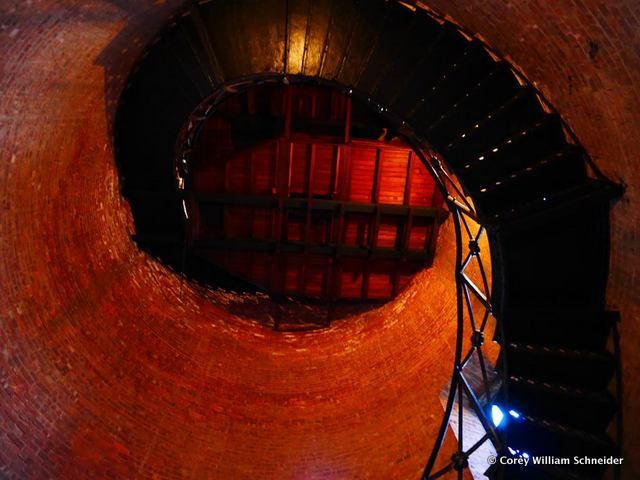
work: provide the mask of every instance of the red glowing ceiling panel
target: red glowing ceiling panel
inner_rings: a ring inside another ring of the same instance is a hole
[[[222,104],[216,115],[206,122],[192,154],[192,182],[189,186],[190,204],[189,245],[210,261],[274,294],[295,295],[326,300],[389,299],[396,295],[417,271],[429,265],[433,257],[442,201],[428,172],[415,153],[398,138],[385,138],[386,131],[372,115],[339,92],[307,87],[263,87],[233,97]]]

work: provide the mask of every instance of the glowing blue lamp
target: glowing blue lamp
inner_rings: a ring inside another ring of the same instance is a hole
[[[500,425],[503,421],[505,416],[502,410],[496,405],[492,405],[491,410],[491,418],[494,425],[496,427],[500,426]]]

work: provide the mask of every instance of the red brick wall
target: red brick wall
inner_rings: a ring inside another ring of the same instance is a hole
[[[510,57],[545,94],[573,128],[596,162],[612,179],[620,180],[628,186],[627,196],[613,210],[611,271],[608,300],[611,307],[622,310],[621,333],[625,379],[626,459],[628,478],[637,478],[640,473],[640,438],[636,433],[640,428],[640,356],[637,351],[640,340],[640,211],[639,202],[640,134],[640,3],[635,0],[599,0],[525,1],[486,0],[482,1],[456,0],[431,0],[428,4],[442,13],[447,13],[459,23],[483,36],[490,44]]]
[[[0,81],[0,365],[0,478],[155,478],[276,478],[281,479],[418,478],[428,455],[443,411],[437,396],[450,375],[452,324],[445,321],[454,317],[451,228],[444,227],[436,265],[395,302],[378,311],[340,322],[322,333],[282,334],[235,315],[238,310],[259,315],[261,299],[239,309],[232,295],[202,293],[136,250],[129,237],[133,232],[125,201],[121,200],[109,135],[109,116],[121,77],[106,79],[115,88],[105,96],[105,74],[121,76],[171,5],[154,6],[148,1],[127,12],[129,1],[3,2],[0,8],[0,55],[5,66]]]
[[[453,245],[450,227],[443,228],[434,269],[417,279],[413,289],[379,312],[345,321],[322,333],[297,335],[277,334],[233,313],[232,297],[217,294],[210,298],[138,252],[129,238],[133,228],[125,204],[120,198],[109,132],[115,97],[133,59],[176,1],[64,1],[42,0],[30,2],[3,2],[0,6],[0,57],[4,63],[0,81],[0,357],[0,477],[17,478],[417,478],[429,451],[441,414],[437,393],[448,378],[452,325],[441,322],[454,314],[450,272]],[[632,354],[638,342],[637,230],[639,210],[634,204],[637,184],[633,169],[640,147],[635,130],[639,122],[638,62],[638,2],[528,2],[433,0],[433,6],[447,12],[509,55],[543,88],[608,173],[621,176],[630,186],[627,200],[616,207],[610,302],[623,311],[629,453],[637,455],[638,385],[640,358]]]

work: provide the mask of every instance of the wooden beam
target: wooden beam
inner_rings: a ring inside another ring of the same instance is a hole
[[[307,268],[308,256],[309,252],[307,247],[310,243],[311,238],[312,216],[312,209],[313,181],[316,156],[316,149],[314,144],[311,144],[308,152],[306,177],[307,199],[307,205],[305,217],[304,240],[304,244],[305,246],[302,259],[298,282],[298,291],[300,295],[304,295],[305,283]]]
[[[407,170],[403,200],[403,204],[409,208],[409,211],[404,222],[404,226],[401,237],[399,240],[398,245],[401,250],[406,252],[408,250],[409,246],[411,232],[413,225],[413,211],[410,205],[413,174],[413,159],[414,155],[412,151],[410,151],[408,157]],[[395,286],[396,290],[397,286]]]
[[[369,251],[373,252],[377,244],[377,239],[380,221],[380,210],[377,205],[379,201],[381,170],[382,159],[381,157],[382,151],[378,148],[376,151],[376,155],[374,175],[372,189],[372,203],[376,206],[373,214],[370,218],[368,226],[368,243]],[[364,265],[363,272],[362,290],[361,294],[363,300],[368,298],[370,279],[370,261],[366,260]]]
[[[376,247],[379,227],[381,218],[381,210],[379,206],[380,189],[382,166],[382,151],[378,148],[376,155],[376,160],[372,198],[372,202],[375,206],[375,211],[372,220],[371,228],[369,230],[369,248],[373,249]]]
[[[338,197],[342,200],[347,201],[350,197],[350,184],[352,165],[352,148],[350,144],[338,147],[340,148],[340,164],[342,172],[339,180],[340,186]]]
[[[442,219],[445,214],[445,210],[441,208],[429,207],[421,207],[367,203],[334,200],[299,198],[283,198],[282,202],[285,207],[291,210],[306,210],[309,206],[313,211],[336,212],[341,208],[346,212],[369,214],[379,211],[381,215],[392,216],[400,218],[408,216],[411,211],[413,218],[431,218]],[[278,208],[280,198],[268,196],[250,196],[215,194],[200,194],[195,199],[201,204],[212,204],[242,206],[254,206],[258,208]]]
[[[412,151],[410,151],[408,156],[407,171],[405,179],[405,184],[403,200],[403,204],[407,206],[410,205],[412,181],[413,177],[413,157],[414,155]],[[434,190],[438,190],[437,188]],[[435,205],[434,203],[431,204]]]
[[[411,231],[413,227],[413,209],[409,206],[409,212],[404,222],[404,227],[402,236],[401,241],[399,247],[401,250],[406,252],[409,248],[410,241]]]
[[[280,177],[281,177],[279,168],[282,163],[280,160],[281,150],[281,141],[276,141],[276,154],[274,163],[272,191],[272,195],[274,195],[278,198],[277,209],[273,209],[271,212],[271,228],[270,237],[277,241],[280,239],[279,224],[280,226],[280,213],[283,207],[283,202],[280,200],[282,195],[280,181]]]
[[[371,204],[379,204],[380,181],[381,171],[382,158],[381,160],[382,153],[380,148],[376,148],[376,155],[373,180],[371,198]]]
[[[288,198],[290,194],[291,188],[292,177],[293,163],[293,159],[294,145],[291,141],[287,142],[288,150],[288,158],[287,167],[286,174],[287,172],[286,181],[286,198]]]
[[[311,209],[315,211],[336,212],[341,208],[348,212],[371,214],[378,208],[382,215],[401,217],[406,217],[411,210],[414,218],[436,218],[440,220],[446,217],[446,209],[433,207],[411,207],[402,205],[378,204],[336,200],[311,199]],[[193,192],[193,200],[198,204],[210,204],[253,207],[260,208],[278,208],[281,199],[284,206],[290,209],[306,209],[309,199],[303,198],[287,198],[279,188],[277,196],[261,195],[250,196],[227,193],[198,194]],[[180,201],[181,197],[180,192],[158,192],[139,190],[128,190],[125,195],[138,199],[147,199],[151,200],[162,199]]]
[[[349,95],[346,102],[345,122],[344,135],[344,143],[348,145],[351,141],[351,132],[352,110],[352,99]]]
[[[274,260],[271,264],[271,281],[278,287],[272,290],[278,293],[284,294],[286,286],[286,261],[285,256],[280,253],[283,239],[286,239],[286,228],[288,217],[286,203],[289,195],[290,181],[290,167],[292,151],[292,147],[291,142],[287,139],[280,139],[277,144],[277,151],[275,171],[275,180],[277,192],[276,204],[278,208],[273,210],[272,227],[272,236],[275,243],[274,254]]]
[[[314,173],[316,158],[316,144],[311,144],[307,147],[309,148],[307,152],[308,155],[307,160],[306,183],[307,193],[307,198],[310,199],[313,197],[314,179]]]
[[[339,186],[340,174],[341,146],[337,145],[332,148],[332,166],[331,170],[330,191],[331,198],[334,199],[337,197],[339,191],[340,185]]]
[[[280,196],[281,204],[280,227],[280,239],[278,243],[276,253],[278,253],[278,263],[282,288],[282,293],[285,294],[287,289],[287,261],[288,259],[286,254],[280,254],[284,243],[288,237],[289,210],[287,204],[290,194],[292,177],[293,157],[294,146],[291,140],[292,104],[292,91],[291,87],[287,86],[285,92],[285,103],[286,107],[285,116],[285,138],[283,154],[287,161],[282,163],[283,183],[284,187]]]
[[[275,241],[263,240],[246,240],[231,238],[201,238],[193,241],[192,250],[208,250],[212,249],[234,251],[255,251],[267,253],[275,253],[273,252],[300,254],[307,248],[310,254],[341,257],[362,258],[399,259],[406,254],[408,261],[424,261],[428,257],[426,250],[410,250],[404,252],[388,247],[376,247],[372,249],[367,247],[342,245],[311,244],[307,245],[302,242],[283,242],[279,244]],[[152,236],[135,236],[136,240],[141,241],[169,244],[181,244],[182,239],[177,236]]]

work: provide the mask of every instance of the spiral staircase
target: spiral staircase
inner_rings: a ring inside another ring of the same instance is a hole
[[[185,135],[184,123],[207,113],[201,105],[208,105],[246,85],[270,81],[327,84],[360,97],[420,148],[436,152],[473,202],[477,221],[487,229],[491,249],[492,279],[490,310],[499,323],[495,340],[502,346],[496,369],[502,381],[495,396],[481,406],[488,419],[490,405],[499,405],[502,411],[518,412],[495,427],[496,450],[510,456],[514,452],[561,457],[618,455],[621,435],[620,376],[617,342],[618,314],[605,308],[609,250],[609,210],[622,189],[602,175],[557,112],[523,75],[481,40],[445,18],[419,5],[397,1],[220,0],[189,3],[172,17],[138,61],[123,94],[116,121],[115,140],[124,193],[130,200],[141,246],[179,269],[183,252],[166,238],[182,231],[183,211],[176,185],[176,142]],[[488,478],[525,479],[602,479],[607,465],[526,467],[496,465],[487,471]],[[467,456],[460,445],[459,458],[438,474],[431,463],[423,478],[463,474]],[[438,437],[433,456],[434,460],[443,439]],[[610,426],[615,417],[617,426],[612,437]],[[451,209],[460,204],[449,195]]]

